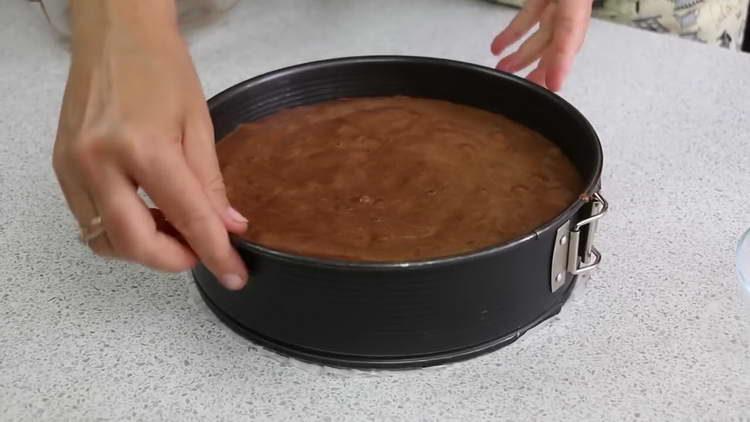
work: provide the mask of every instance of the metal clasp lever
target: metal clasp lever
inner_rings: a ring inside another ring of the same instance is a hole
[[[588,272],[596,268],[601,263],[601,254],[593,245],[593,241],[599,220],[604,216],[609,207],[608,203],[599,193],[595,193],[592,197],[591,208],[592,206],[592,215],[576,224],[571,231],[570,236],[570,246],[568,252],[568,270],[571,274],[576,275]],[[582,231],[586,226],[589,226],[588,234],[585,245],[583,259],[578,256],[579,245]]]
[[[569,274],[575,276],[592,271],[600,264],[602,255],[593,245],[598,222],[608,210],[609,204],[598,192],[591,196],[591,215],[575,224],[571,229],[571,222],[566,223],[558,229],[553,252],[551,270],[551,281],[550,286],[553,293],[566,283]],[[586,234],[583,252],[579,255],[581,240],[584,233]]]

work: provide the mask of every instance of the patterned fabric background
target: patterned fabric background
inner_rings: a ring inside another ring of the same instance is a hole
[[[740,50],[748,12],[748,0],[595,0],[593,16],[656,32],[676,34],[680,37],[726,48]],[[498,3],[520,7],[526,0],[491,0]]]

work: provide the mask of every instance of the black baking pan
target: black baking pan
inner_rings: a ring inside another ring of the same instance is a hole
[[[272,250],[236,237],[232,240],[253,273],[251,282],[240,292],[224,290],[202,264],[192,272],[204,300],[222,320],[241,335],[281,353],[314,362],[336,366],[368,368],[403,368],[428,366],[472,357],[508,344],[538,323],[560,311],[579,275],[597,266],[601,256],[592,245],[595,222],[606,210],[606,203],[598,193],[603,155],[598,137],[586,119],[571,105],[558,96],[520,78],[477,65],[434,58],[394,56],[373,56],[344,58],[309,63],[274,71],[238,84],[208,100],[217,141],[242,123],[253,121],[285,108],[348,97],[405,95],[446,100],[499,113],[537,131],[559,145],[584,177],[585,189],[577,200],[556,218],[533,231],[512,241],[462,255],[415,262],[383,263],[350,262],[299,256]]]

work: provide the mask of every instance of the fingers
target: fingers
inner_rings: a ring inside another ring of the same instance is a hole
[[[96,255],[104,257],[113,258],[117,257],[115,252],[114,247],[110,241],[106,231],[88,242],[87,244],[89,247]]]
[[[55,170],[62,190],[67,203],[71,211],[78,223],[79,227],[85,228],[90,226],[95,217],[101,216],[90,195],[83,189],[81,184],[70,180],[71,176],[70,174],[60,170],[56,165]],[[90,241],[88,245],[96,255],[106,257],[112,257],[116,256],[113,248],[106,236],[101,235]]]
[[[243,233],[247,228],[247,219],[230,206],[226,193],[225,187],[216,154],[213,130],[210,119],[204,107],[195,114],[205,117],[189,119],[185,124],[185,132],[183,142],[183,149],[188,166],[195,176],[202,187],[215,211],[222,219],[227,230],[236,233]]]
[[[543,56],[536,68],[526,76],[528,80],[537,84],[544,87],[546,86],[546,61]]]
[[[491,52],[495,55],[501,54],[506,48],[520,39],[538,22],[547,4],[547,0],[528,0],[523,7],[518,13],[507,27],[496,36],[491,44]]]
[[[531,0],[521,11],[506,29],[494,39],[492,46],[493,53],[498,54],[508,46],[522,37],[538,20],[540,29],[525,41],[517,51],[507,56],[498,63],[497,69],[512,73],[521,70],[540,58],[537,68],[527,75],[528,79],[553,91],[560,90],[572,66],[575,56],[583,43],[590,19],[592,4],[591,0],[571,0],[552,2],[545,0],[539,1]]]
[[[506,72],[513,73],[525,68],[535,61],[539,59],[551,38],[551,34],[549,30],[541,28],[537,32],[530,37],[520,46],[518,50],[502,59],[498,64],[496,68]]]
[[[197,263],[197,259],[190,249],[171,236],[158,230],[153,217],[143,201],[137,194],[136,186],[115,166],[102,165],[99,169],[98,177],[90,179],[91,188],[95,202],[100,211],[106,235],[95,238],[89,245],[95,250],[103,244],[108,243],[116,256],[145,265],[158,270],[173,272],[181,272],[193,267]]]
[[[545,83],[548,88],[553,91],[560,90],[572,66],[575,56],[583,43],[590,20],[591,8],[591,1],[585,0],[576,0],[571,2],[559,4],[554,21],[554,27],[551,44],[548,50],[545,54],[547,67]]]
[[[554,20],[557,9],[557,4],[553,3],[546,8],[540,21],[540,31],[544,30],[548,35],[548,43],[544,48],[541,57],[535,69],[526,76],[528,80],[537,84],[543,87],[546,87],[547,64],[548,64],[547,56],[549,52],[549,42],[552,37],[552,30],[550,29],[554,24]]]
[[[137,175],[138,181],[164,213],[166,217],[183,236],[192,249],[224,286],[231,289],[242,289],[248,277],[247,271],[241,259],[230,243],[227,230],[222,219],[213,207],[201,184],[191,170],[181,152],[181,144],[172,150],[161,154],[158,163],[147,168],[134,168],[131,173]]]
[[[145,207],[132,183],[113,166],[102,164],[96,168],[95,173],[83,178],[76,177],[74,172],[58,171],[58,178],[70,208],[81,227],[89,227],[95,217],[100,216],[105,230],[102,234],[89,241],[88,245],[98,256],[117,257],[140,263],[159,270],[177,272],[191,268],[197,261],[194,255],[185,247],[175,243],[172,237],[156,231],[154,223],[147,211],[144,216]]]

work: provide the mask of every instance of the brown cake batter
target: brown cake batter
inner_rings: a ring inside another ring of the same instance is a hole
[[[454,255],[498,244],[528,233],[552,219],[575,200],[582,190],[582,181],[576,169],[559,148],[539,134],[504,117],[478,109],[442,101],[402,97],[387,97],[339,100],[290,109],[238,128],[216,145],[230,202],[251,221],[245,239],[274,249],[302,255],[360,261],[408,261]]]

